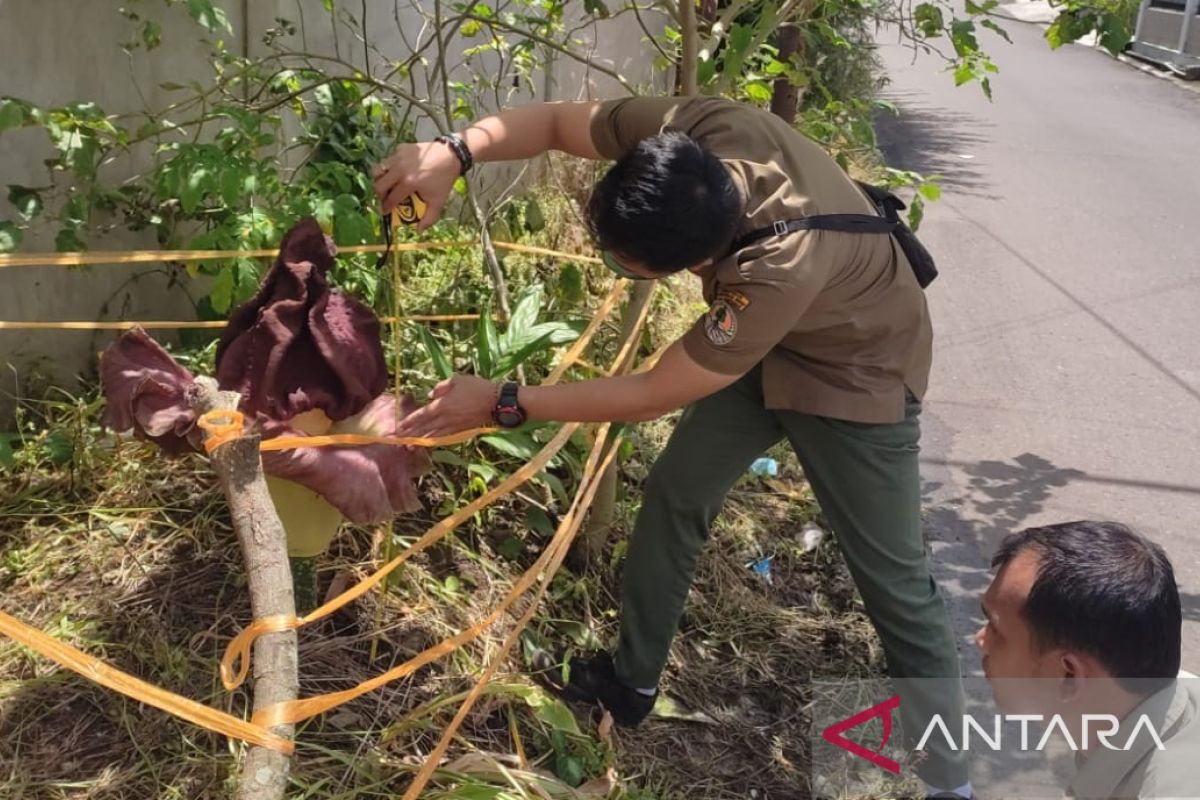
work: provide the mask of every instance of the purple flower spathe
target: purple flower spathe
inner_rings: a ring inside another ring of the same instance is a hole
[[[278,256],[254,297],[235,311],[216,351],[216,377],[222,389],[236,390],[244,397],[243,411],[282,422],[309,410],[320,409],[333,421],[353,416],[387,388],[388,379],[378,320],[367,306],[329,286],[325,275],[333,263],[332,247],[315,219],[305,217],[285,234]]]
[[[101,356],[100,373],[106,404],[101,421],[108,428],[118,431],[132,430],[137,438],[153,441],[169,454],[178,455],[199,448],[204,434],[196,427],[196,415],[189,405],[188,393],[194,386],[194,377],[141,328],[134,328],[121,336]]]

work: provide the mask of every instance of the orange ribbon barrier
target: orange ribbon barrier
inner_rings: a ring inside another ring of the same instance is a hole
[[[550,544],[494,610],[472,627],[441,642],[396,668],[344,691],[279,704],[257,711],[248,722],[139,680],[0,612],[0,632],[80,675],[209,730],[289,754],[294,743],[267,730],[270,726],[307,719],[409,674],[478,637],[491,626],[541,577],[536,599],[505,642],[506,653],[530,619],[566,553],[599,484],[598,476],[616,454],[613,445],[602,464],[599,460],[609,425],[600,427],[574,499]],[[295,629],[326,616],[370,591],[407,560],[436,543],[480,510],[507,495],[541,471],[581,425],[569,422],[527,463],[488,492],[429,528],[414,544],[365,579],[303,617],[275,616],[255,620],[230,641],[221,663],[222,682],[230,691],[240,685],[248,675],[251,648],[258,635]],[[279,437],[260,443],[261,450],[278,450],[299,447],[376,444],[431,447],[459,443],[489,430],[480,428],[441,437],[379,437],[355,435]],[[563,356],[544,384],[555,384],[582,353],[621,296],[628,282],[617,280],[583,333]],[[245,417],[238,411],[214,411],[203,415],[197,423],[209,434],[204,445],[208,453],[244,433]],[[450,737],[496,667],[493,662],[466,702],[435,752],[441,757]],[[618,365],[637,341],[648,312],[648,304],[614,362]],[[430,758],[405,797],[415,797],[436,766],[436,759]],[[656,361],[661,350],[643,364],[643,370]]]

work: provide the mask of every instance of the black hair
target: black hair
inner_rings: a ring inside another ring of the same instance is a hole
[[[997,570],[1028,549],[1039,555],[1038,574],[1022,611],[1040,649],[1069,646],[1097,658],[1125,689],[1141,695],[1151,693],[1178,676],[1181,662],[1182,608],[1172,565],[1161,547],[1122,525],[1114,522],[1079,521],[1027,529],[1007,536],[992,561]]]
[[[612,251],[654,272],[668,274],[720,256],[732,243],[741,209],[741,199],[732,178],[720,160],[682,132],[666,132],[644,140],[614,164],[596,185],[587,209],[589,227],[600,248]]]

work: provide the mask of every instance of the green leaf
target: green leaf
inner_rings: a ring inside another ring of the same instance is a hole
[[[577,735],[582,735],[576,720],[570,709],[561,701],[550,696],[539,689],[536,693],[532,693],[525,698],[527,704],[533,708],[538,719],[550,727],[553,731]]]
[[[232,34],[232,27],[224,11],[214,6],[211,0],[187,0],[188,12],[193,19],[211,32],[217,32],[221,27]]]
[[[511,349],[505,351],[494,365],[491,377],[502,377],[537,353],[557,346],[575,341],[581,333],[584,323],[547,322],[536,325],[526,331],[524,336],[512,342]]]
[[[955,69],[954,78],[956,86],[964,85],[975,77],[975,72],[969,64],[961,64]]]
[[[461,34],[464,38],[474,38],[480,31],[482,26],[479,21],[471,19],[466,21],[459,29]]]
[[[56,236],[55,241],[56,251],[61,252],[72,252],[86,250],[85,246],[79,237],[78,232],[73,228],[63,228]]]
[[[937,184],[929,183],[919,185],[918,190],[923,197],[930,201],[937,201],[941,196],[941,188]]]
[[[525,513],[525,523],[533,530],[539,534],[547,538],[552,537],[555,532],[555,527],[548,514],[543,510],[535,506],[531,506]]]
[[[520,538],[513,536],[506,539],[501,544],[498,549],[499,555],[509,561],[515,561],[520,555],[524,548],[524,543]]]
[[[222,200],[227,207],[237,207],[241,198],[242,187],[244,183],[244,175],[238,168],[229,168],[222,172],[220,180],[220,189]]]
[[[761,81],[750,81],[745,86],[745,91],[749,98],[755,102],[761,103],[770,102],[772,95],[772,91],[770,86]]]
[[[994,21],[990,19],[986,19],[981,22],[982,26],[994,32],[1011,44],[1012,40],[1007,31]]]
[[[697,68],[697,84],[700,86],[706,86],[715,78],[717,71],[717,66],[715,60],[707,59],[699,62]]]
[[[27,104],[14,98],[0,98],[0,133],[10,129],[20,127],[26,123],[28,119],[30,108]]]
[[[509,351],[517,341],[522,341],[528,338],[528,332],[535,324],[542,305],[543,287],[539,284],[535,284],[526,288],[520,295],[514,308],[508,325],[500,341],[502,351]]]
[[[525,202],[525,229],[532,233],[538,233],[545,229],[546,223],[545,217],[540,205],[536,199],[530,198]]]
[[[4,434],[0,434],[0,467],[7,471],[11,471],[15,465],[15,455],[8,436]]]
[[[70,436],[61,431],[53,431],[45,440],[43,444],[43,451],[46,457],[56,466],[61,466],[70,462],[74,455],[74,443]]]
[[[924,36],[928,38],[934,38],[941,35],[945,27],[944,15],[940,7],[932,3],[927,2],[918,5],[914,11],[914,22]]]
[[[0,252],[11,252],[20,246],[23,236],[23,232],[11,221],[4,220],[0,222]]]
[[[232,305],[234,289],[234,274],[232,268],[227,267],[218,272],[214,280],[209,294],[209,298],[214,310],[220,314],[226,314]]]
[[[476,347],[481,376],[489,378],[494,377],[496,361],[500,354],[499,340],[492,314],[492,304],[490,298],[482,310],[477,326]]]
[[[556,475],[544,470],[536,475],[536,480],[540,481],[548,486],[556,499],[565,506],[570,503],[570,496],[567,492],[561,480]]]
[[[444,580],[443,584],[446,591],[452,594],[458,593],[461,589],[461,581],[456,575],[449,575]]]
[[[979,52],[979,48],[975,33],[975,23],[968,20],[954,20],[951,26],[951,39],[957,54],[960,58],[971,56]]]
[[[322,0],[322,4],[326,12],[332,12],[334,9],[334,0]]]
[[[540,449],[538,445],[529,434],[522,431],[506,431],[506,432],[481,436],[480,440],[501,452],[526,462],[533,457]]]
[[[753,28],[749,26],[738,23],[731,26],[729,34],[727,38],[727,45],[730,51],[730,55],[737,57],[744,57],[753,40],[754,34]]]
[[[162,35],[161,24],[151,20],[145,23],[141,31],[142,38],[148,50],[156,49],[162,42]]]
[[[8,187],[8,200],[17,210],[24,219],[29,220],[41,212],[43,205],[40,195],[36,190],[11,183]]]
[[[1099,28],[1100,36],[1099,43],[1114,56],[1118,56],[1124,51],[1131,41],[1131,33],[1125,19],[1121,16],[1107,11],[1103,16]]]
[[[923,219],[924,209],[924,199],[919,195],[914,197],[909,206],[908,221],[909,226],[914,232],[918,230]]]
[[[471,463],[466,467],[469,474],[477,475],[483,481],[485,486],[497,477],[499,473],[497,469],[488,464],[482,463]]]
[[[601,18],[609,18],[610,12],[606,4],[601,0],[584,0],[584,11],[590,15],[597,16]]]
[[[453,373],[453,369],[441,346],[425,325],[419,325],[418,331],[423,345],[430,357],[436,374],[443,380],[450,378]]]
[[[584,279],[583,272],[576,263],[568,263],[560,268],[557,278],[557,291],[563,301],[570,305],[578,304],[584,298]]]
[[[204,195],[211,175],[210,169],[204,167],[197,167],[188,175],[180,188],[180,204],[185,213],[192,214],[197,210]]]

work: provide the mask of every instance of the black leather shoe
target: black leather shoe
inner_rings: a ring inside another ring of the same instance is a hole
[[[648,696],[622,684],[616,679],[613,661],[609,653],[600,653],[591,656],[571,658],[568,664],[568,679],[566,685],[561,685],[561,680],[552,682],[552,687],[563,699],[574,702],[600,705],[612,714],[614,722],[621,726],[632,727],[637,725],[653,710],[657,696]]]

